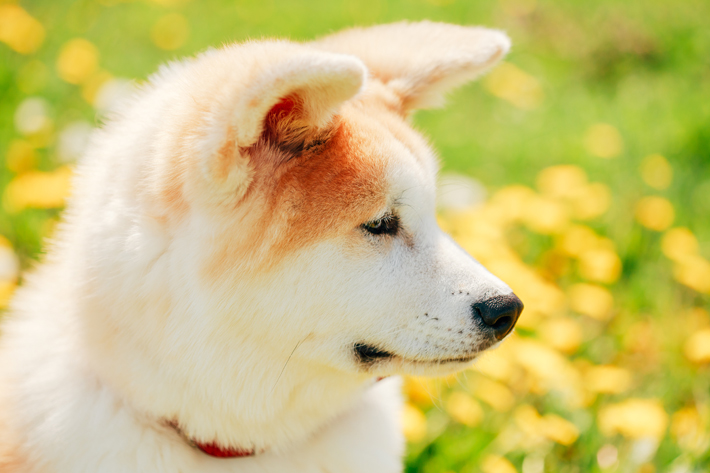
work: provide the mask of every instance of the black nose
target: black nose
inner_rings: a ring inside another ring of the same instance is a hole
[[[501,340],[511,331],[515,324],[524,307],[522,301],[513,293],[503,296],[498,296],[472,304],[472,310],[474,318],[480,318],[484,324],[492,329],[497,340]]]

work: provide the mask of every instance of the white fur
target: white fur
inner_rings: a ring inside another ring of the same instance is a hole
[[[511,291],[439,230],[434,215],[435,160],[430,151],[418,154],[381,126],[373,125],[373,133],[380,133],[388,200],[373,218],[396,210],[411,239],[383,243],[362,238],[354,249],[352,235],[319,241],[288,257],[273,271],[258,271],[270,255],[255,253],[233,263],[225,277],[213,282],[201,275],[214,247],[226,234],[242,245],[240,229],[258,221],[260,197],[247,194],[257,171],[244,150],[259,140],[266,112],[285,95],[296,94],[304,101],[304,122],[315,129],[327,126],[338,109],[364,89],[366,70],[401,97],[407,110],[433,102],[447,87],[460,84],[494,63],[508,48],[508,39],[499,32],[427,23],[403,29],[411,44],[392,38],[386,26],[351,33],[385,42],[377,46],[354,46],[343,38],[313,46],[272,41],[233,46],[166,68],[95,136],[91,150],[78,167],[74,193],[62,228],[45,262],[18,293],[3,329],[0,378],[4,398],[15,408],[9,425],[25,455],[27,473],[134,472],[400,472],[404,443],[399,430],[399,382],[396,376],[375,384],[374,377],[411,373],[437,375],[461,369],[466,363],[440,361],[475,354],[486,347],[471,320],[471,302]],[[187,435],[199,441],[252,447],[264,452],[250,458],[216,459],[195,450],[164,421],[177,418]],[[353,357],[352,344],[361,340],[386,347],[399,356],[365,369]],[[160,203],[160,191],[176,178],[184,178],[185,208],[179,211]],[[383,61],[366,50],[382,47],[398,56],[387,70],[389,81],[381,79]],[[235,142],[225,175],[220,174],[219,152],[230,139]],[[265,248],[281,235],[263,235]]]

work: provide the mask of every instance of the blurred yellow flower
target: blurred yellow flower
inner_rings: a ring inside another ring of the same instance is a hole
[[[611,204],[611,192],[606,184],[598,183],[592,183],[579,188],[576,194],[572,196],[570,201],[573,211],[573,218],[580,220],[592,220],[604,214],[609,208]]]
[[[406,439],[410,442],[419,442],[425,438],[427,427],[426,418],[422,412],[416,407],[409,403],[405,403],[402,413],[402,419],[403,431]]]
[[[423,407],[429,406],[433,403],[432,399],[438,398],[440,395],[440,387],[438,379],[409,376],[404,379],[404,393],[409,401]]]
[[[12,280],[2,280],[0,283],[0,309],[6,308],[17,286],[16,281]]]
[[[471,396],[459,391],[454,391],[449,397],[446,406],[446,410],[451,417],[451,418],[460,423],[470,427],[474,426],[480,423],[484,415],[483,411],[480,406]]]
[[[17,176],[7,185],[4,195],[4,204],[5,210],[11,213],[20,211],[27,207],[42,208],[51,208],[62,207],[66,198],[69,194],[72,171],[69,167],[63,166],[52,172],[31,171]]]
[[[687,341],[684,347],[684,353],[689,360],[696,363],[706,363],[710,362],[710,329],[703,329],[693,334]]]
[[[603,123],[598,123],[589,127],[585,133],[584,140],[584,147],[591,155],[602,158],[614,158],[621,154],[623,147],[623,141],[621,136],[617,129],[611,125]]]
[[[585,171],[580,167],[573,165],[556,165],[544,169],[537,175],[537,186],[543,194],[561,198],[574,196],[580,188],[587,184],[587,176]]]
[[[565,205],[560,201],[547,197],[537,196],[529,200],[527,207],[523,216],[523,220],[527,227],[534,232],[542,234],[554,234],[562,232],[568,226],[569,220],[569,213]]]
[[[611,436],[618,433],[630,438],[640,438],[649,437],[659,440],[663,437],[668,423],[668,416],[660,402],[655,399],[630,399],[620,403],[604,406],[599,411],[598,418],[599,428],[604,435]]]
[[[513,185],[502,188],[493,195],[488,205],[492,207],[497,215],[499,215],[509,221],[517,221],[521,219],[526,212],[529,201],[533,199],[536,195],[535,191],[528,187],[520,185]]]
[[[585,385],[592,392],[607,394],[617,394],[625,392],[631,387],[632,377],[631,373],[627,370],[622,368],[610,365],[601,365],[591,367],[587,370],[584,377]]]
[[[513,376],[514,368],[510,360],[505,356],[506,350],[502,347],[498,350],[485,352],[478,358],[473,367],[473,370],[481,373],[490,378],[500,381],[508,381]]]
[[[706,449],[708,442],[708,434],[701,416],[696,407],[684,407],[672,415],[670,431],[672,435],[681,448],[687,451],[702,451]]]
[[[9,170],[15,173],[21,173],[29,170],[35,166],[37,161],[37,154],[31,143],[25,140],[16,139],[11,142],[6,155],[6,165]]]
[[[61,49],[56,64],[57,71],[61,79],[72,84],[78,84],[83,82],[89,78],[97,70],[99,61],[99,51],[92,43],[85,39],[81,38],[75,38],[65,43]]]
[[[169,13],[158,19],[151,29],[151,38],[154,44],[158,47],[165,50],[174,50],[179,48],[185,44],[189,38],[190,30],[188,20],[182,15],[178,13]]]
[[[10,4],[0,5],[0,40],[17,52],[24,54],[30,54],[38,50],[45,38],[45,30],[41,23],[30,15],[18,5]]]
[[[614,250],[606,248],[598,248],[583,251],[579,257],[579,271],[582,277],[594,281],[606,283],[613,283],[618,279],[622,268],[621,260]]]
[[[510,461],[501,456],[490,454],[483,458],[481,465],[481,469],[482,473],[517,473],[516,469]]]
[[[570,354],[575,352],[579,347],[582,341],[582,330],[580,324],[574,319],[567,317],[556,317],[551,319],[544,321],[539,328],[539,332],[545,342],[554,348],[564,353]]]
[[[548,438],[562,445],[568,446],[574,443],[579,438],[579,431],[576,426],[569,421],[561,417],[554,414],[546,414],[541,419],[540,427],[543,434]]]
[[[659,231],[665,230],[672,224],[675,217],[674,209],[671,203],[666,198],[655,196],[649,196],[643,198],[637,202],[635,209],[636,220],[642,225],[652,230]]]
[[[710,262],[699,255],[693,255],[685,258],[681,261],[674,265],[673,272],[675,278],[683,284],[701,293],[710,293]]]
[[[509,62],[503,62],[492,71],[485,79],[484,85],[489,92],[495,96],[507,101],[516,107],[525,110],[531,110],[538,107],[543,102],[544,94],[541,85],[534,77]]]
[[[568,289],[569,302],[571,309],[579,313],[593,318],[598,320],[605,321],[611,317],[614,304],[613,296],[605,287],[590,284],[580,283],[572,286]]]
[[[515,403],[515,397],[508,387],[501,383],[493,380],[482,377],[477,377],[469,382],[469,386],[476,397],[483,401],[497,411],[504,412],[510,410]]]
[[[574,424],[559,416],[554,414],[548,414],[541,416],[534,407],[527,405],[521,405],[516,410],[514,414],[514,420],[523,433],[532,438],[541,436],[558,443],[567,446],[575,442],[579,436],[579,431]]]
[[[570,406],[577,407],[585,403],[586,397],[582,389],[582,382],[580,374],[566,357],[554,349],[539,342],[529,339],[518,339],[513,344],[517,363],[525,369],[537,382],[542,392],[555,389]],[[509,340],[505,343],[510,344],[514,340]]]
[[[591,249],[598,248],[600,237],[589,227],[581,225],[570,225],[560,236],[558,240],[558,247],[568,255],[577,257],[585,251]]]
[[[661,248],[665,256],[672,260],[677,262],[682,261],[698,253],[699,246],[698,241],[694,234],[689,229],[682,227],[677,227],[669,230],[664,234],[661,243]]]
[[[651,187],[658,190],[664,190],[668,188],[672,182],[673,170],[666,158],[658,154],[653,154],[644,158],[640,166],[641,176],[645,183]]]
[[[94,105],[98,94],[102,87],[114,77],[105,70],[100,69],[86,79],[83,83],[81,93],[83,99],[89,104]]]

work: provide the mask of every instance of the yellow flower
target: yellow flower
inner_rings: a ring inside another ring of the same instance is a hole
[[[642,225],[652,230],[659,231],[665,230],[672,224],[675,217],[674,209],[672,205],[667,199],[656,196],[649,196],[641,199],[636,205],[635,212],[636,220]]]
[[[689,360],[696,363],[705,363],[710,362],[710,329],[703,329],[693,334],[687,341],[684,347],[684,353]]]
[[[584,251],[579,257],[579,272],[584,278],[605,283],[612,283],[616,281],[620,275],[622,266],[620,258],[613,250],[606,248],[597,248]]]
[[[0,308],[6,308],[12,296],[17,285],[14,280],[4,280],[0,282]]]
[[[614,304],[613,296],[607,289],[596,285],[580,283],[572,286],[568,291],[570,307],[575,311],[581,314],[603,321],[607,320],[611,317]]]
[[[10,4],[0,5],[0,41],[5,43],[14,50],[22,54],[30,54],[38,50],[45,38],[45,30],[41,23],[30,15],[23,9],[17,5]]]
[[[99,61],[99,51],[92,43],[85,39],[81,38],[75,38],[65,43],[61,49],[56,64],[57,72],[62,79],[72,84],[79,84],[91,77],[93,73],[97,70]]]
[[[31,171],[20,175],[15,178],[7,185],[4,195],[4,201],[5,209],[9,212],[18,212],[28,207],[41,208],[51,208],[62,207],[70,191],[71,171],[70,167],[64,166],[52,172]]]
[[[562,445],[568,446],[574,443],[579,438],[579,431],[575,425],[563,418],[554,414],[546,414],[541,419],[540,425],[542,433],[548,438]]]
[[[698,241],[694,234],[689,229],[682,227],[669,229],[663,236],[661,244],[661,248],[665,256],[672,260],[677,262],[682,261],[697,254],[699,246]]]
[[[440,394],[440,386],[438,380],[431,378],[417,377],[409,376],[405,378],[404,387],[404,391],[406,396],[409,401],[420,406],[428,406],[432,404],[432,398],[438,398]]]
[[[473,369],[485,375],[490,378],[500,381],[507,381],[513,376],[514,368],[510,360],[503,355],[506,349],[502,348],[500,350],[488,351],[479,357],[475,363]]]
[[[599,428],[604,435],[610,436],[618,433],[630,438],[638,438],[651,437],[659,441],[663,437],[668,423],[668,416],[660,402],[654,399],[630,399],[620,403],[605,406],[600,409],[598,416]]]
[[[454,391],[449,397],[446,406],[446,410],[455,421],[470,427],[474,426],[480,423],[484,416],[483,411],[477,402],[468,395],[459,391]]]
[[[587,184],[587,176],[584,170],[578,166],[570,165],[559,165],[549,167],[542,170],[537,177],[537,186],[543,194],[553,197],[561,198],[570,197],[576,195],[580,188]]]
[[[537,196],[529,201],[523,218],[524,222],[532,231],[542,234],[554,234],[562,232],[568,226],[569,220],[569,213],[565,205],[557,200],[550,198]]]
[[[660,190],[667,189],[671,183],[673,175],[673,169],[665,158],[658,154],[648,155],[642,162],[640,169],[642,178],[646,184],[655,189]]]
[[[541,392],[552,390],[558,391],[562,398],[571,406],[581,406],[585,401],[585,394],[582,389],[582,381],[579,373],[568,359],[555,350],[534,340],[527,339],[523,340],[516,340],[513,346],[517,363],[525,369],[539,385]],[[511,344],[514,340],[509,340],[505,343]]]
[[[586,372],[584,378],[586,387],[591,391],[598,393],[611,394],[618,394],[627,391],[631,386],[632,376],[628,370],[618,367],[610,365],[602,365],[589,368]]]
[[[542,102],[544,94],[539,82],[532,76],[511,63],[503,62],[488,75],[484,82],[485,88],[493,95],[507,101],[516,107],[525,110],[531,110],[538,107]]]
[[[507,386],[499,382],[482,377],[477,377],[469,383],[470,388],[475,396],[489,405],[496,410],[502,412],[510,410],[515,403],[515,397]]]
[[[560,236],[558,240],[558,247],[568,255],[577,257],[585,251],[590,249],[594,249],[598,247],[600,238],[591,228],[581,225],[571,225]]]
[[[575,352],[579,347],[582,341],[582,330],[578,322],[574,319],[567,317],[556,317],[542,323],[539,329],[539,333],[541,334],[543,339],[547,344],[564,353],[570,354]]]
[[[696,451],[703,450],[708,438],[707,430],[704,427],[704,423],[700,414],[695,407],[685,407],[676,412],[672,417],[670,430],[672,435],[681,447],[685,450]]]
[[[592,183],[578,189],[577,193],[571,197],[571,202],[573,210],[573,217],[578,220],[590,220],[598,217],[604,214],[609,208],[611,204],[611,193],[608,187],[601,183]]]
[[[188,20],[182,15],[178,13],[169,13],[158,19],[151,29],[151,38],[154,44],[160,48],[166,50],[174,50],[179,48],[185,44],[189,38],[190,30]]]
[[[510,221],[516,221],[521,219],[526,212],[528,202],[536,196],[535,192],[528,187],[520,185],[511,185],[503,188],[496,192],[492,197],[489,204],[494,210],[496,214]]]
[[[575,425],[559,416],[552,414],[540,415],[535,408],[529,405],[522,405],[515,410],[514,419],[521,431],[531,438],[542,436],[548,439],[567,446],[575,442],[579,436],[579,432]]]
[[[698,255],[694,255],[685,258],[674,266],[673,273],[675,278],[683,284],[701,293],[710,293],[710,262]]]
[[[482,473],[517,473],[517,471],[510,461],[501,456],[495,455],[487,455],[483,460],[481,464],[481,469]]]
[[[591,155],[602,158],[613,158],[618,156],[623,151],[623,141],[621,136],[617,129],[611,125],[603,123],[598,123],[589,127],[586,132],[584,138],[584,144],[585,148]]]
[[[106,71],[100,69],[84,81],[82,85],[81,95],[87,103],[94,105],[98,94],[102,87],[114,77]]]
[[[427,427],[426,418],[422,412],[416,407],[411,404],[407,403],[404,406],[402,414],[402,419],[403,431],[406,439],[410,442],[419,442],[425,438]]]
[[[16,139],[11,142],[6,155],[6,164],[8,169],[15,173],[22,173],[34,167],[37,161],[37,154],[34,148],[30,142]]]

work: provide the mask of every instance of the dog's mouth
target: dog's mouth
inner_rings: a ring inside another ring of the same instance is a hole
[[[353,347],[355,355],[359,362],[364,365],[369,366],[379,362],[396,359],[397,358],[403,361],[418,364],[436,364],[459,363],[467,363],[475,359],[478,354],[468,354],[461,357],[432,359],[433,360],[411,359],[402,357],[372,345],[362,342],[357,342]]]

